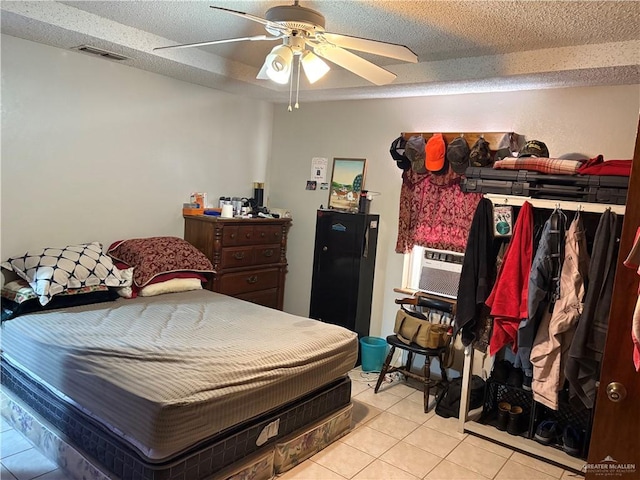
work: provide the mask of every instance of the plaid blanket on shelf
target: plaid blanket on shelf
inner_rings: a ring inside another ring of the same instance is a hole
[[[576,160],[548,158],[528,157],[520,158],[507,158],[500,160],[494,162],[493,167],[495,169],[528,170],[551,174],[560,174],[573,175],[578,173],[578,169],[582,166],[584,162]]]

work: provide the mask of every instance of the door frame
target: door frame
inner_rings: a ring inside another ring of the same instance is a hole
[[[586,473],[586,480],[601,480],[605,478],[615,478],[620,480],[640,478],[640,373],[634,370],[632,360],[633,347],[630,334],[633,313],[638,296],[639,276],[635,270],[625,267],[623,263],[632,248],[637,230],[640,225],[640,117],[639,120],[634,155],[618,256],[616,273],[610,312],[610,318],[597,395]],[[607,386],[612,382],[618,382],[626,386],[627,396],[619,402],[611,401],[607,395]]]

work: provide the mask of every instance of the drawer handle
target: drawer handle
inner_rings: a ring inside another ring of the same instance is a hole
[[[248,239],[252,238],[251,237],[251,234],[250,233],[246,233],[245,237]]]
[[[261,235],[262,238],[264,238],[266,234],[264,233],[266,232],[262,232]]]
[[[233,255],[236,260],[241,260],[245,258],[245,253],[243,252],[237,252]]]
[[[233,233],[230,235],[230,239],[231,237],[232,239],[236,237],[236,235],[237,234]]]
[[[258,281],[258,277],[255,275],[251,275],[253,276],[248,277],[246,281],[250,284],[254,284]]]
[[[268,249],[264,251],[263,254],[266,257],[272,257],[274,253],[273,249]]]

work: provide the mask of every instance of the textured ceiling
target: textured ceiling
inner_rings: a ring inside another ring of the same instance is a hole
[[[415,1],[301,0],[300,5],[317,10],[325,16],[327,31],[406,45],[418,55],[419,63],[409,64],[370,54],[359,55],[398,74],[396,80],[388,86],[374,86],[357,76],[334,65],[327,76],[312,86],[301,79],[301,101],[373,98],[598,85],[640,84],[640,1]],[[271,6],[292,4],[287,1],[213,0],[209,2],[191,1],[73,1],[55,2],[1,1],[2,33],[66,49],[88,44],[130,57],[120,63],[218,89],[275,102],[286,102],[289,96],[289,87],[254,79],[268,52],[277,42],[245,42],[176,50],[153,51],[153,47],[265,34],[262,24],[209,8],[212,4],[262,17]]]

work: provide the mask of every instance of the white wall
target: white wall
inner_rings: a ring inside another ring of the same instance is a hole
[[[289,113],[284,107],[276,106],[270,179],[270,205],[291,209],[293,219],[288,249],[289,271],[285,293],[285,311],[308,316],[312,271],[316,209],[328,201],[328,191],[305,191],[305,183],[310,175],[311,157],[328,157],[330,165],[334,157],[366,158],[368,162],[365,189],[382,193],[372,201],[372,212],[381,214],[374,288],[371,328],[371,335],[386,335],[392,332],[396,309],[393,288],[401,285],[402,255],[395,253],[401,173],[389,155],[390,143],[402,132],[499,132],[514,131],[546,143],[553,157],[572,152],[584,153],[592,157],[602,153],[606,159],[629,159],[633,156],[640,103],[639,85],[614,87],[574,88],[521,92],[321,103],[305,103],[302,91],[300,110]]]
[[[632,158],[640,101],[639,86],[577,88],[522,92],[341,102],[305,103],[302,91],[300,110],[290,113],[283,107],[224,93],[131,68],[116,63],[3,35],[2,42],[1,259],[34,248],[97,240],[107,245],[116,239],[156,235],[183,235],[182,205],[192,191],[207,191],[211,199],[221,195],[252,195],[252,182],[266,180],[268,206],[291,209],[294,219],[288,246],[289,271],[285,292],[285,311],[307,316],[309,306],[316,208],[328,201],[327,190],[305,191],[312,157],[364,157],[368,161],[366,188],[381,193],[372,202],[372,212],[381,214],[371,330],[373,336],[390,333],[395,312],[393,288],[401,285],[402,255],[394,253],[401,175],[388,153],[390,143],[403,131],[515,131],[546,142],[553,156],[576,151],[592,156],[601,153],[607,158]]]
[[[182,205],[193,191],[207,191],[211,201],[221,195],[252,196],[254,181],[264,181],[270,153],[273,106],[268,103],[244,98],[135,69],[110,61],[2,35],[2,47],[1,258],[22,253],[28,249],[98,240],[107,246],[114,240],[139,236],[168,235],[183,236]]]

